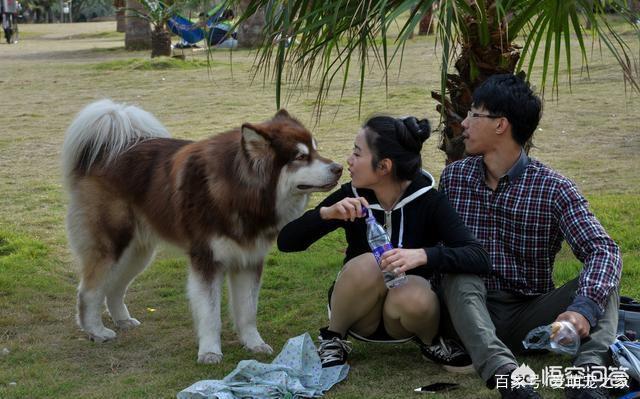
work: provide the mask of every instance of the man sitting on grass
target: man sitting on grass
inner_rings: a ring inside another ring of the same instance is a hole
[[[619,287],[622,265],[619,249],[589,209],[586,200],[571,181],[538,161],[528,157],[522,147],[533,135],[541,116],[541,101],[523,80],[513,75],[495,75],[486,80],[473,94],[473,104],[462,124],[465,150],[471,156],[446,167],[441,177],[440,188],[463,220],[490,254],[494,273],[485,278],[468,274],[446,275],[442,282],[442,295],[456,331],[471,356],[474,366],[489,388],[496,387],[496,376],[504,376],[506,380],[518,366],[514,353],[523,351],[522,341],[530,329],[557,321],[570,321],[582,339],[574,365],[584,367],[609,365],[608,347],[615,339],[618,314]],[[556,289],[552,280],[553,262],[564,238],[584,266],[579,277]],[[565,389],[567,398],[607,398],[610,394],[603,388]],[[509,388],[499,387],[502,398],[540,398],[531,386]]]

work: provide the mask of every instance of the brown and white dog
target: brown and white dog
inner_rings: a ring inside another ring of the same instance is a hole
[[[319,155],[312,135],[303,125],[283,110],[264,123],[243,124],[241,128],[195,142],[169,138],[169,133],[153,115],[139,108],[103,100],[91,104],[81,111],[68,129],[62,151],[63,173],[70,198],[67,225],[70,247],[80,261],[80,282],[78,290],[77,313],[79,326],[96,342],[116,338],[116,332],[104,326],[101,317],[104,302],[116,327],[124,330],[139,325],[139,321],[130,316],[124,298],[129,284],[151,261],[159,238],[183,248],[190,258],[191,265],[188,278],[188,294],[199,338],[198,363],[216,363],[222,360],[220,306],[223,275],[228,274],[231,313],[241,342],[251,351],[272,353],[271,347],[264,342],[256,328],[256,315],[263,261],[278,232],[284,225],[302,214],[311,192],[329,190],[336,185],[342,171],[341,166]]]

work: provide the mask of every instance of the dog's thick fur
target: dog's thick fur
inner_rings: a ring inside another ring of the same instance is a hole
[[[310,192],[328,190],[336,185],[342,171],[341,166],[319,155],[310,132],[282,109],[268,122],[256,124],[245,123],[241,128],[195,142],[169,138],[169,133],[155,117],[139,108],[103,100],[91,104],[81,111],[68,129],[62,151],[63,174],[70,199],[67,220],[67,227],[70,246],[80,262],[80,279],[77,302],[77,316],[80,327],[95,341],[115,339],[116,333],[104,325],[100,316],[104,302],[116,327],[124,330],[139,325],[139,321],[130,316],[124,298],[129,284],[150,262],[158,239],[164,239],[184,249],[190,258],[188,293],[199,339],[198,361],[202,363],[218,363],[222,358],[220,339],[220,303],[223,277],[228,274],[231,313],[241,342],[251,351],[271,353],[272,349],[262,339],[256,327],[256,315],[263,260],[280,228],[303,213]]]

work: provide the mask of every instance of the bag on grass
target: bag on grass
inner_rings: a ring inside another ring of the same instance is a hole
[[[640,337],[640,303],[632,298],[624,296],[620,296],[619,317],[617,331],[617,335],[627,335],[632,341]],[[633,336],[629,336],[629,332],[633,332]]]
[[[617,339],[610,347],[613,363],[617,366],[627,368],[626,372],[631,379],[635,380],[636,384],[640,383],[640,342],[630,341],[626,340],[626,337],[622,336],[621,339]]]

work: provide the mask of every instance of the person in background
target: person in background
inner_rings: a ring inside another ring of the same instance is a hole
[[[20,4],[16,2],[2,1],[0,4],[0,11],[1,21],[5,39],[7,44],[16,43],[18,42],[17,37],[17,12],[21,10]]]

